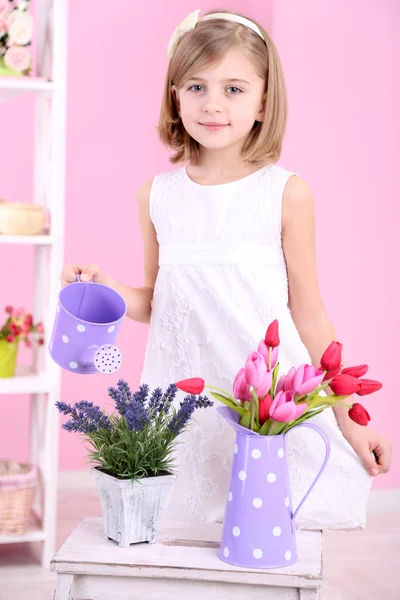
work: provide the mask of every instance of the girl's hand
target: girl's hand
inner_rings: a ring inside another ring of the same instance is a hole
[[[348,431],[344,433],[344,436],[353,448],[362,461],[364,466],[371,476],[376,476],[388,472],[390,468],[392,449],[390,442],[367,427],[356,425]],[[374,458],[371,453],[374,453],[375,459]]]
[[[109,279],[100,268],[99,266],[94,264],[83,266],[68,264],[63,266],[63,270],[60,277],[62,288],[69,284],[77,281],[77,275],[81,275],[81,281],[86,282],[91,279],[95,282],[107,285],[109,280]]]

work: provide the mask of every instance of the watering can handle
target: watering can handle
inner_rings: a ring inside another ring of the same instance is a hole
[[[321,475],[328,461],[330,454],[330,442],[328,437],[324,431],[319,427],[315,425],[308,423],[301,423],[296,427],[306,427],[315,430],[323,439],[325,444],[326,450],[325,457],[322,465],[317,475],[306,493],[296,509],[292,516],[292,520],[296,519],[297,514],[317,482]],[[291,431],[289,429],[288,433]]]
[[[77,282],[81,282],[81,274],[77,274],[76,276]],[[93,281],[92,277],[89,281],[89,282],[93,282]]]

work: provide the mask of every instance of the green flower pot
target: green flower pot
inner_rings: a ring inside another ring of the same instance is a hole
[[[17,358],[18,349],[18,345],[16,342],[10,343],[1,338],[0,343],[0,378],[13,377],[15,374]]]

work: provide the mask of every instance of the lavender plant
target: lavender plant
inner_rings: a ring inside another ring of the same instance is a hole
[[[132,392],[127,382],[121,379],[115,387],[108,388],[108,395],[114,400],[116,411],[108,415],[92,402],[80,401],[72,405],[62,402],[55,403],[59,412],[71,418],[61,426],[67,431],[81,433],[85,442],[89,444],[87,460],[111,476],[123,479],[136,479],[172,473],[174,469],[173,450],[178,442],[176,438],[189,426],[196,409],[211,407],[214,403],[206,397],[189,394],[185,396],[178,409],[173,405],[179,388],[174,384],[169,385],[165,392],[159,387],[150,392],[148,384],[142,384],[136,392]]]

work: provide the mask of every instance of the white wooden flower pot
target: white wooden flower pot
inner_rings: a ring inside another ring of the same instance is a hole
[[[158,523],[170,488],[177,476],[171,475],[143,478],[136,481],[118,479],[107,474],[96,468],[92,468],[91,472],[95,479],[100,493],[105,537],[116,541],[122,547],[127,547],[131,544],[141,542],[155,543]]]

